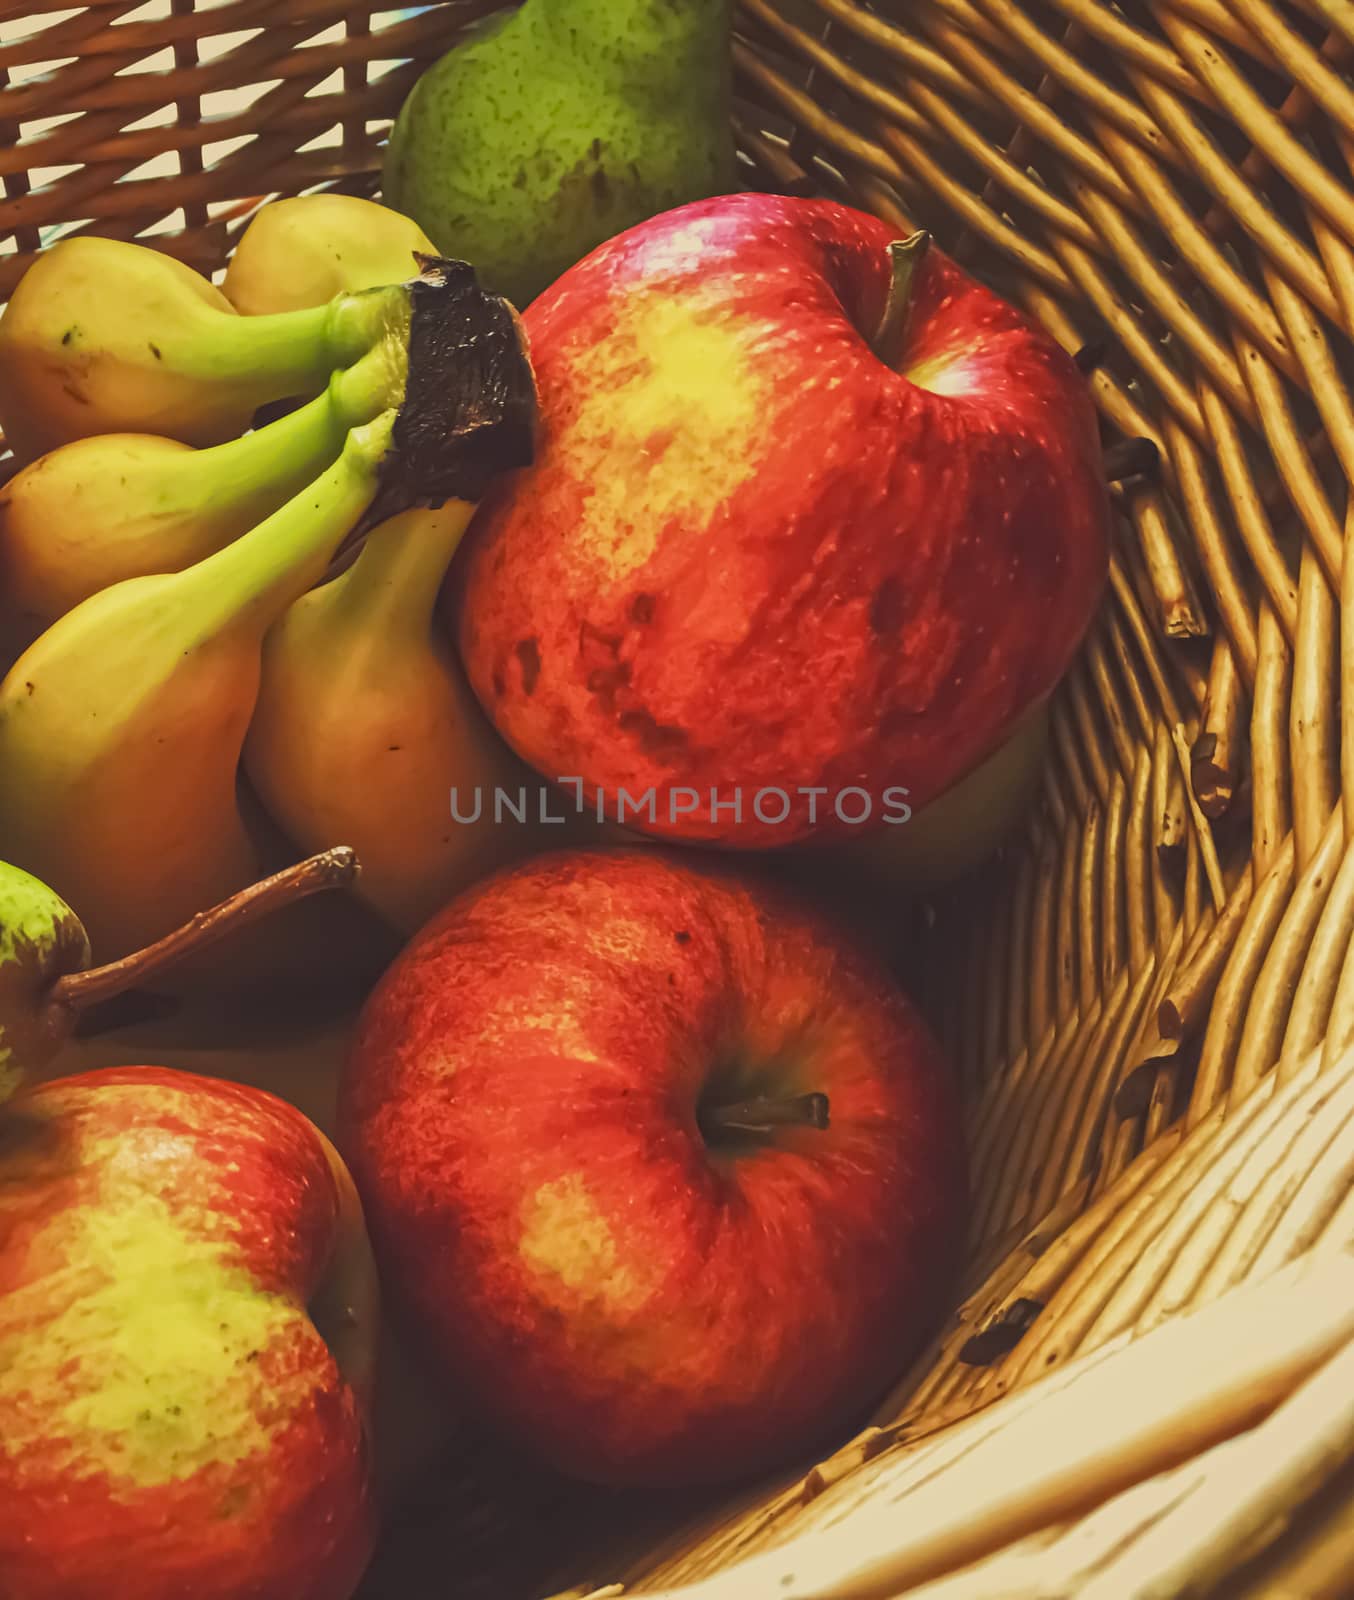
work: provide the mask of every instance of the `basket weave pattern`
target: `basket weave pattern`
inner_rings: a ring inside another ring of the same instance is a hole
[[[1036,815],[995,869],[918,913],[921,990],[940,996],[940,1024],[965,1086],[977,1191],[965,1301],[858,1440],[789,1488],[670,1534],[614,1541],[606,1573],[648,1585],[694,1581],[782,1538],[893,1502],[927,1477],[949,1432],[1019,1427],[1019,1398],[990,1402],[1193,1310],[1354,1235],[1354,717],[1339,693],[1346,662],[1354,672],[1354,566],[1342,562],[1354,512],[1354,17],[1340,0],[876,0],[741,0],[735,44],[738,130],[751,186],[829,194],[935,235],[967,268],[1039,317],[1069,350],[1097,349],[1092,384],[1111,438],[1145,436],[1159,447],[1160,472],[1117,491],[1111,593],[1053,709],[1053,746]],[[325,185],[373,193],[385,128],[416,75],[493,1],[451,0],[407,14],[326,0],[166,0],[159,4],[0,4],[0,300],[58,232],[92,231],[154,244],[211,273],[261,199]],[[1152,1476],[1076,1526],[1086,1570],[1110,1597],[1125,1538],[1158,1540],[1158,1565],[1244,1593],[1347,1594],[1339,1521],[1354,1499],[1346,1477],[1244,1575],[1218,1509],[1162,1535],[1172,1477]],[[1266,1450],[1254,1512],[1296,1513],[1315,1492],[1277,1444]],[[967,1593],[1016,1594],[1022,1574],[1067,1549],[1068,1513]],[[1322,1435],[1332,1472],[1354,1451]],[[1100,1498],[1138,1481],[1106,1475]]]

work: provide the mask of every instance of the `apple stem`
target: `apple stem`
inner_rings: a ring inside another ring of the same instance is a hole
[[[824,1130],[829,1127],[829,1102],[827,1094],[816,1092],[798,1096],[782,1098],[756,1097],[740,1102],[701,1108],[698,1119],[704,1131],[768,1133],[776,1127],[801,1126]]]
[[[341,846],[322,852],[243,889],[211,909],[198,913],[186,924],[147,947],[105,965],[61,976],[49,986],[47,1004],[74,1014],[116,996],[216,942],[228,934],[313,894],[352,883],[360,868],[356,854],[351,847]]]
[[[919,230],[905,239],[894,241],[888,246],[891,261],[892,279],[883,318],[872,344],[875,354],[887,362],[901,349],[911,308],[912,294],[916,274],[929,248],[932,236],[925,230]]]

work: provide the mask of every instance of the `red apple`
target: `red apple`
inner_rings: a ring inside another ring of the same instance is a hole
[[[374,1540],[363,1415],[375,1322],[375,1279],[356,1193],[328,1142],[299,1112],[261,1091],[152,1067],[130,1067],[52,1081],[16,1097],[0,1114],[0,1592],[9,1600],[342,1600],[355,1590]]]
[[[536,464],[501,485],[472,528],[458,579],[459,641],[474,688],[507,741],[546,776],[578,780],[617,816],[623,790],[644,809],[619,818],[655,835],[764,847],[849,833],[881,820],[887,787],[904,787],[915,812],[977,764],[1059,679],[1089,623],[1107,572],[1108,505],[1094,411],[1085,380],[1051,336],[931,249],[890,250],[898,236],[885,222],[833,203],[744,193],[686,206],[619,235],[569,271],[524,313],[539,385],[541,436]]]
[[[662,1485],[738,1478],[795,1456],[854,1418],[898,1372],[930,1329],[960,1252],[965,1167],[951,1086],[927,1027],[877,963],[818,915],[764,887],[643,849],[547,855],[472,889],[436,918],[395,963],[366,1005],[340,1094],[340,1138],[364,1198],[384,1272],[423,1343],[453,1383],[522,1443],[568,1473],[594,1480]]]

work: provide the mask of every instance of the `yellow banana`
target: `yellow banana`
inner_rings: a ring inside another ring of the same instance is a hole
[[[354,846],[362,863],[357,893],[400,930],[413,931],[462,887],[539,841],[532,828],[508,818],[495,824],[494,789],[502,786],[520,803],[520,789],[539,825],[539,782],[504,745],[481,711],[433,617],[438,591],[474,506],[453,500],[439,510],[408,511],[373,530],[350,569],[295,602],[265,640],[260,693],[245,747],[245,769],[269,812],[303,849],[315,838],[341,838]],[[459,791],[457,811],[467,818],[480,802],[477,821],[457,822],[450,803],[453,786]]]
[[[132,243],[91,236],[63,241],[41,255],[20,282],[0,320],[0,425],[21,463],[74,439],[110,432],[152,433],[196,445],[216,444],[243,431],[258,407],[272,400],[320,392],[333,369],[349,365],[384,335],[389,319],[409,319],[409,298],[400,288],[340,297],[324,306],[269,317],[241,318],[222,294],[196,272],[165,254]]]
[[[430,261],[418,282],[394,291],[404,315],[382,309],[383,333],[353,370],[332,378],[328,398],[346,419],[354,388],[367,408],[385,408],[349,431],[338,459],[321,477],[236,541],[181,571],[130,578],[84,600],[32,643],[0,683],[0,835],[7,857],[80,908],[98,959],[107,960],[149,941],[257,875],[255,850],[237,796],[240,754],[257,695],[263,636],[290,604],[321,578],[344,540],[365,515],[414,503],[478,496],[487,477],[530,458],[535,387],[510,307],[480,290],[469,267]]]
[[[258,876],[260,864],[236,803],[237,766],[257,691],[261,642],[270,623],[318,576],[376,493],[379,467],[389,448],[393,411],[352,431],[339,459],[319,480],[235,543],[182,572],[130,578],[83,602],[34,642],[0,683],[0,832],[8,858],[80,908],[97,960],[111,960],[162,935],[204,905],[223,898]]]
[[[323,305],[338,294],[406,281],[416,273],[415,252],[436,256],[436,248],[414,221],[373,201],[342,194],[317,194],[276,200],[261,207],[242,234],[229,261],[221,291],[239,312],[253,316]]]
[[[376,414],[382,404],[370,404],[371,379],[361,363],[343,373],[329,391],[277,422],[229,443],[198,451],[179,442],[151,435],[111,433],[71,442],[37,459],[0,490],[0,589],[7,611],[22,625],[44,626],[103,588],[133,576],[178,571],[222,548],[282,505],[338,457],[349,427]]]

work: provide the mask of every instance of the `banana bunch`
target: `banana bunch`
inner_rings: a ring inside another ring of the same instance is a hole
[[[264,206],[242,237],[221,291],[178,261],[132,243],[85,237],[56,245],[29,270],[0,319],[0,423],[21,467],[0,493],[0,612],[19,652],[0,684],[0,836],[6,857],[78,908],[97,958],[105,962],[148,943],[264,874],[270,830],[282,829],[294,854],[343,843],[359,852],[359,892],[396,930],[411,931],[454,892],[526,842],[523,830],[460,827],[451,816],[451,788],[519,784],[524,772],[484,719],[435,623],[436,596],[478,498],[492,476],[529,458],[535,391],[512,308],[479,290],[468,267],[441,260],[414,224],[365,200],[315,195]],[[455,367],[455,341],[416,337],[419,319],[452,316],[476,329],[476,360]],[[294,406],[269,424],[246,432],[258,408],[282,400]],[[412,382],[411,360],[454,363]],[[431,436],[447,442],[439,452],[407,447]],[[498,401],[485,408],[486,366]]]

